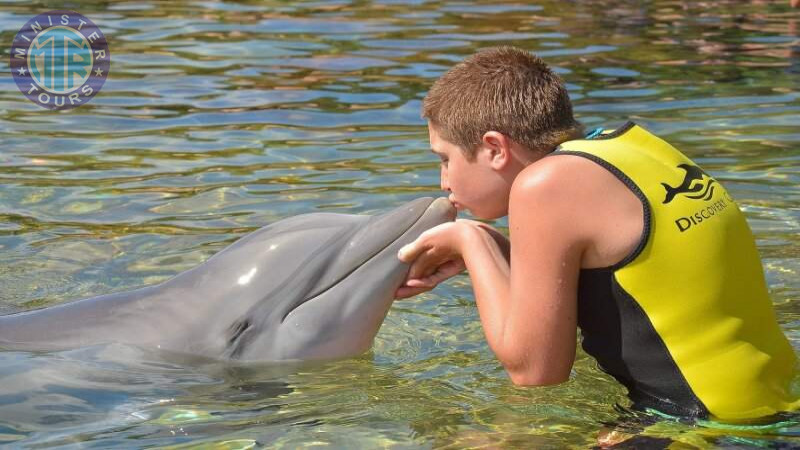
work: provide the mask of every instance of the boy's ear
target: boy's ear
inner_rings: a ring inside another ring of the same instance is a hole
[[[489,164],[496,170],[502,169],[511,159],[511,141],[508,137],[501,133],[496,131],[487,131],[482,137],[482,147]]]

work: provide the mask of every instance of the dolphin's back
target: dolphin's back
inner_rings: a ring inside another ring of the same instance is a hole
[[[0,347],[21,348],[68,348],[114,341],[115,342],[134,343],[147,339],[148,329],[159,326],[151,320],[143,323],[137,319],[151,308],[160,295],[160,286],[156,285],[130,291],[109,294],[41,309],[0,316]]]

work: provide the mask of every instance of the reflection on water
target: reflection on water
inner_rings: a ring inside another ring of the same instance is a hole
[[[92,19],[108,37],[112,55],[112,71],[101,93],[85,106],[61,113],[42,110],[19,94],[4,57],[0,63],[0,228],[0,312],[11,312],[157,282],[195,266],[246,232],[280,218],[317,210],[366,214],[438,191],[437,161],[427,152],[427,133],[419,116],[420,100],[433,80],[456,61],[484,46],[514,44],[544,56],[567,81],[579,118],[589,126],[614,127],[632,118],[677,145],[725,184],[746,212],[755,233],[781,323],[800,349],[800,186],[800,90],[800,13],[781,2],[732,1],[706,2],[644,1],[524,2],[388,1],[371,2],[161,2],[0,2],[0,33],[7,44],[31,16],[50,9],[74,9]],[[581,354],[570,382],[554,387],[522,390],[511,386],[484,341],[466,277],[458,277],[433,292],[394,305],[370,355],[352,360],[300,368],[234,367],[115,347],[49,354],[0,353],[0,442],[26,446],[90,444],[101,448],[214,444],[227,448],[330,445],[341,448],[498,446],[543,448],[592,445],[602,422],[616,421],[615,403],[627,404],[622,390]],[[684,424],[663,424],[650,432],[692,445],[751,445],[778,440],[791,441],[800,428],[759,434],[731,431],[702,433]]]

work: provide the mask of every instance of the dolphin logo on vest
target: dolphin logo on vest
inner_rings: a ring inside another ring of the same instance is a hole
[[[669,204],[678,194],[685,194],[686,198],[708,200],[712,198],[714,191],[716,181],[712,178],[704,171],[698,167],[690,164],[679,164],[677,167],[684,170],[686,173],[683,180],[680,185],[673,187],[666,183],[661,183],[666,191],[666,195],[663,204]],[[704,178],[707,178],[707,182],[703,182]]]

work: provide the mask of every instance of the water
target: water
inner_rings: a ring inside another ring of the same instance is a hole
[[[453,1],[311,2],[0,2],[1,42],[8,46],[19,28],[35,14],[54,9],[73,9],[92,19],[108,37],[112,55],[111,75],[100,94],[87,105],[68,112],[47,112],[25,99],[15,86],[3,55],[0,87],[0,312],[11,312],[158,282],[196,265],[247,232],[284,217],[316,210],[369,214],[420,196],[438,194],[438,162],[427,150],[427,134],[419,114],[421,97],[439,74],[479,47],[514,44],[543,55],[568,82],[577,115],[588,126],[616,127],[631,118],[675,144],[724,184],[744,209],[756,236],[779,319],[796,348],[800,348],[800,148],[800,65],[799,10],[791,11],[785,1],[678,2],[664,1],[470,3]],[[239,366],[115,346],[50,353],[0,352],[0,442],[23,447],[211,447],[466,448],[470,447],[579,448],[595,445],[601,425],[619,416],[614,404],[628,405],[623,390],[580,352],[570,382],[550,388],[513,388],[485,343],[467,279],[462,275],[427,294],[394,304],[370,354],[346,361],[297,367]],[[800,445],[798,426],[764,432],[708,429],[664,422],[649,432],[698,447],[771,445],[780,441]]]

